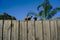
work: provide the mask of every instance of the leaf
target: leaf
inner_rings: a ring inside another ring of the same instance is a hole
[[[37,10],[39,10],[39,8],[43,6],[43,3],[41,4],[37,7]]]
[[[53,18],[52,17],[58,12],[56,11],[60,10],[60,8],[55,8],[48,14],[47,19]]]
[[[49,12],[52,8],[53,7],[49,4],[48,3],[46,11]]]
[[[40,11],[38,15],[41,16],[43,15],[44,11]]]
[[[59,9],[60,11],[60,8],[58,7],[54,9],[58,11]]]

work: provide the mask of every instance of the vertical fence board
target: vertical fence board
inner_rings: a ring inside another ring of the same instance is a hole
[[[57,20],[57,25],[58,23],[57,29],[57,31],[58,35],[57,33],[58,40],[60,40],[60,20]]]
[[[12,31],[11,31],[11,20],[4,20],[4,29],[3,29],[3,40],[27,40],[28,39],[28,40],[60,40],[60,21],[58,20],[56,21],[56,20],[52,20],[52,21],[43,21],[43,22],[42,21],[28,21],[28,22],[27,21],[18,21],[18,20],[12,20]],[[2,40],[2,26],[3,24],[2,24],[3,23],[3,20],[0,20],[0,40]],[[10,39],[10,36],[11,36],[11,39]],[[20,24],[19,24],[20,23]],[[12,33],[12,34],[11,33]],[[10,35],[11,34],[11,35]]]
[[[43,25],[44,35],[44,40],[50,40],[50,32],[49,21],[43,21]]]
[[[13,27],[11,28],[10,29],[10,35],[11,39],[9,40],[14,40],[14,34],[15,36],[14,29],[15,31],[14,26],[16,27],[13,20],[11,20],[12,22],[10,27]],[[16,38],[15,37],[15,39],[16,39]]]
[[[9,32],[9,40],[14,40],[14,27],[13,20],[9,20],[11,21],[10,25],[8,29],[10,30],[8,30]]]
[[[26,26],[27,22],[25,20],[24,23],[24,40],[27,40],[27,24]]]
[[[22,26],[22,31],[21,29],[22,33],[22,40],[24,40],[24,23],[23,20],[21,24]]]
[[[55,40],[59,40],[57,38],[57,24],[56,20],[54,20],[54,24],[55,36]]]
[[[8,37],[7,35],[7,40],[10,40],[10,32],[11,20],[9,20],[7,21],[6,19],[7,24],[5,24],[9,26],[7,27],[6,25],[7,29],[7,33]]]
[[[27,29],[26,31],[27,27],[26,29],[27,25],[26,27],[26,21],[21,21],[21,25],[22,29],[21,27],[22,35],[22,40],[27,40]]]
[[[21,26],[22,28],[21,32],[22,30],[22,40],[24,40],[24,23],[25,22],[21,21]]]
[[[51,23],[51,40],[57,40],[57,36],[55,35],[57,35],[56,31],[57,33],[56,21],[52,20]]]
[[[22,24],[23,26],[22,22],[24,21],[20,21],[20,40],[23,40],[23,33],[22,32],[23,30],[22,27],[23,29]]]
[[[28,40],[35,40],[34,33],[34,21],[28,21]]]
[[[2,40],[2,20],[0,20],[0,40]]]
[[[20,40],[20,19],[18,22],[18,40]]]
[[[16,20],[12,20],[12,40],[18,40],[18,21]]]
[[[9,40],[9,32],[8,32],[11,22],[10,20],[4,20],[4,25],[3,36],[3,40]]]
[[[49,22],[51,23],[51,40],[54,40],[54,34],[55,36],[54,29],[54,22],[53,21]]]
[[[36,40],[43,40],[42,34],[43,36],[42,31],[42,21],[37,21],[35,22],[36,30]]]

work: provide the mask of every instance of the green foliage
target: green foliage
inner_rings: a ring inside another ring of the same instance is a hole
[[[48,14],[47,19],[53,18],[52,17],[58,12],[56,11],[60,10],[60,8],[55,8]]]
[[[40,12],[38,12],[37,16],[41,17],[40,18],[40,19],[45,20],[51,19],[57,12],[59,9],[60,11],[60,8],[58,7],[57,7],[53,9],[53,8],[49,2],[48,0],[45,0],[42,4],[38,5],[37,10]],[[41,10],[39,10],[42,6],[43,8],[44,9],[40,11]],[[30,14],[35,14],[36,16],[36,13],[32,13]]]
[[[1,16],[0,14],[0,20],[4,19],[5,20],[12,20],[10,19],[15,20],[16,20],[16,18],[7,14],[5,11]]]
[[[40,7],[43,7],[44,11],[43,9],[43,13],[41,12],[37,13],[41,15],[38,16],[42,16],[44,19],[43,20],[51,19],[57,12],[57,10],[60,10],[60,8],[57,7],[57,8],[52,9],[52,7],[48,0],[45,0],[42,4],[37,7],[37,11],[38,9],[39,11]],[[52,10],[52,11],[51,12],[51,10]]]

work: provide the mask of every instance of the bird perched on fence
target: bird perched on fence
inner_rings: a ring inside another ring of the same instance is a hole
[[[35,22],[37,20],[37,16],[34,16],[33,20],[34,18]]]
[[[24,19],[27,21],[31,20],[32,16],[29,16]]]

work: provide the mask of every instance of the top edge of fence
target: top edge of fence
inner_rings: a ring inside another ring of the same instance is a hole
[[[56,19],[51,19],[53,20],[35,20],[38,21],[54,21],[55,20],[60,21],[60,20]],[[26,20],[11,20],[14,21],[28,21]],[[36,21],[34,20],[27,20],[30,21]],[[7,21],[12,21],[10,20],[4,20]],[[1,20],[0,19],[0,21],[1,21]]]

